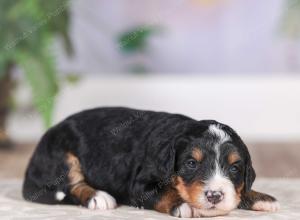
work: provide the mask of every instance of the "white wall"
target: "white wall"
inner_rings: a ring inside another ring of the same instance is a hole
[[[254,141],[300,141],[300,77],[278,77],[274,78],[254,77],[243,77],[233,76],[221,78],[217,77],[195,77],[151,75],[143,77],[139,76],[99,77],[88,77],[82,80],[76,86],[68,85],[60,94],[55,112],[55,123],[71,114],[84,109],[100,106],[124,106],[185,114],[199,120],[204,119],[215,119],[230,125],[240,133],[244,138]],[[27,117],[15,115],[11,119],[9,129],[10,134],[18,140],[37,140],[43,131],[42,125],[37,116]]]
[[[209,4],[203,4],[208,0],[167,0],[163,1],[157,0],[117,0],[113,1],[107,0],[78,0],[72,2],[72,20],[70,32],[76,53],[73,59],[68,59],[59,52],[60,69],[64,72],[81,72],[85,73],[94,72],[100,73],[129,71],[128,63],[132,63],[137,58],[133,56],[124,56],[118,48],[117,38],[122,33],[137,25],[159,25],[163,31],[154,35],[150,38],[148,51],[139,58],[151,72],[196,73],[228,73],[237,72],[241,74],[256,72],[270,73],[279,72],[294,72],[300,70],[300,41],[292,41],[281,32],[283,14],[286,10],[285,0],[216,0]]]

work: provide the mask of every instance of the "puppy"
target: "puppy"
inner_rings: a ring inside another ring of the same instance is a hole
[[[151,209],[178,217],[196,217],[225,215],[235,208],[263,211],[276,211],[279,207],[278,201],[271,196],[251,190],[252,183],[255,179],[255,172],[252,166],[250,156],[246,146],[236,132],[228,126],[211,120],[197,121],[183,115],[149,111],[143,111],[125,108],[99,108],[81,112],[70,117],[48,130],[42,138],[35,151],[28,166],[23,187],[23,195],[25,199],[34,202],[49,204],[75,204],[84,206],[90,209],[97,209],[104,210],[116,208],[120,204]]]

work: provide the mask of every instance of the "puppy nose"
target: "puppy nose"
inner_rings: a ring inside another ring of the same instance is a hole
[[[215,191],[209,190],[210,191],[206,191],[205,194],[206,197],[209,202],[213,204],[216,204],[223,200],[224,195],[223,192],[219,191]]]

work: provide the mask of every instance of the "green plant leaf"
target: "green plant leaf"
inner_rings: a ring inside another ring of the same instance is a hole
[[[147,41],[150,36],[157,30],[157,28],[152,26],[139,26],[126,32],[121,34],[118,38],[118,43],[120,48],[122,52],[129,53],[131,53],[139,51],[143,51],[147,46]]]
[[[65,48],[70,55],[72,52],[72,47],[68,32],[68,27],[70,18],[68,9],[71,2],[70,0],[53,0],[49,1],[33,0],[0,0],[0,25],[1,29],[0,40],[0,77],[4,74],[4,69],[8,62],[11,62],[23,69],[25,78],[31,87],[33,95],[33,103],[42,116],[44,123],[48,128],[51,124],[55,98],[58,90],[58,81],[56,74],[55,63],[50,51],[49,46],[54,37],[59,36],[63,38]]]
[[[56,72],[51,61],[52,60],[47,53],[42,53],[39,57],[26,53],[18,55],[18,62],[24,71],[27,80],[32,90],[33,96],[33,102],[36,108],[42,117],[46,128],[51,126],[53,112],[54,108],[55,98],[57,94],[58,90],[58,86],[56,76]]]
[[[282,32],[292,38],[296,39],[300,38],[300,0],[287,0],[285,3],[285,9],[283,15],[281,24],[281,28]]]

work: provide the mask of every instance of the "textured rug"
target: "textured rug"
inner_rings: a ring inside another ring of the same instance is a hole
[[[82,207],[59,205],[44,205],[36,204],[24,201],[21,196],[21,180],[0,180],[0,220],[33,220],[37,219],[56,220],[82,219],[87,220],[92,219],[99,220],[122,219],[137,220],[142,219],[146,220],[165,219],[177,219],[168,215],[146,210],[140,210],[135,208],[124,206],[118,207],[117,209],[108,211],[94,211],[86,209]],[[235,210],[227,216],[210,218],[211,220],[218,219],[232,220],[243,219],[268,219],[272,220],[281,219],[287,220],[292,219],[300,219],[300,179],[257,179],[253,188],[259,191],[271,194],[277,198],[281,205],[280,211],[273,213],[248,211],[242,210]]]

